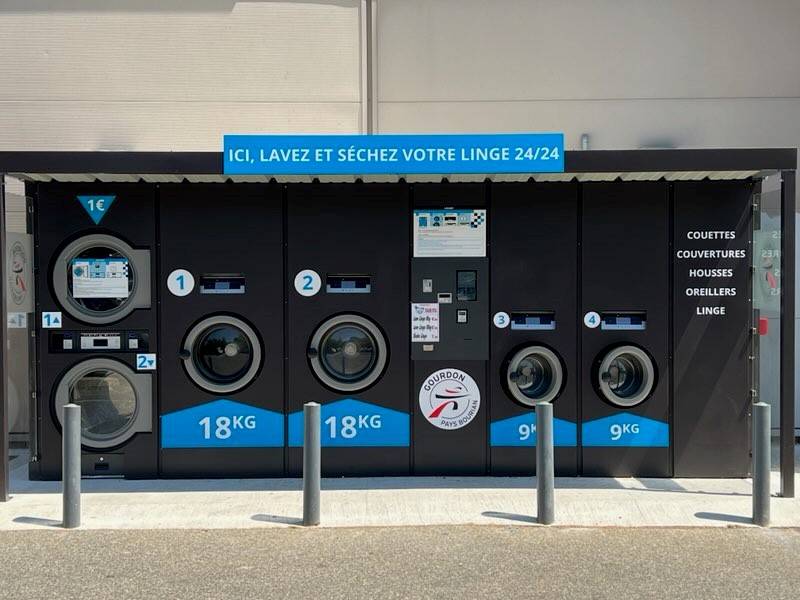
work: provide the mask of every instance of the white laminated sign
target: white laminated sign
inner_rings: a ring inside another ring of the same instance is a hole
[[[439,303],[411,303],[411,341],[433,343],[439,342]]]
[[[486,240],[487,218],[485,209],[445,209],[427,210],[419,209],[414,211],[414,257],[486,257]]]
[[[127,298],[129,294],[129,261],[125,258],[95,258],[90,259],[74,259],[71,264],[72,278],[72,297],[77,298]]]

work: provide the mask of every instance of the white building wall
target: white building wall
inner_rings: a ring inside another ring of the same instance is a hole
[[[708,147],[800,146],[800,3],[796,0],[573,0],[561,3],[544,0],[378,0],[378,124],[380,132],[564,130],[568,148],[580,148],[580,134],[589,133],[593,149],[615,149],[659,146]]]
[[[180,1],[128,0],[110,3],[90,0],[10,1],[0,3],[0,150],[137,150],[220,151],[223,133],[276,132],[359,132],[361,108],[359,0],[300,2],[239,2],[220,0]]]

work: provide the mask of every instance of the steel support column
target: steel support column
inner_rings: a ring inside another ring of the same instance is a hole
[[[794,476],[795,412],[795,241],[796,222],[795,218],[795,171],[782,171],[781,203],[781,282],[780,313],[781,317],[780,346],[780,486],[781,496],[791,498],[795,496]]]
[[[0,282],[2,282],[2,290],[0,294],[0,310],[2,321],[0,325],[0,502],[9,501],[9,408],[7,376],[8,372],[7,353],[7,344],[8,334],[7,330],[6,281],[7,274],[6,249],[5,184],[5,174],[0,171]]]

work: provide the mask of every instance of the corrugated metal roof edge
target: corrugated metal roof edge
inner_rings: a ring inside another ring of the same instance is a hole
[[[561,182],[578,181],[583,182],[620,181],[695,180],[745,179],[768,173],[760,170],[740,171],[683,171],[595,173],[487,174],[457,174],[453,175],[435,174],[401,175],[345,175],[293,176],[196,174],[132,173],[21,173],[11,172],[6,175],[27,181],[52,182],[72,182],[133,183],[141,181],[152,183],[180,183],[186,181],[193,183],[223,183],[230,181],[237,183],[263,183],[274,181],[281,183],[308,183],[316,181],[323,183],[392,183],[400,181],[420,183],[448,181],[453,183],[490,181],[497,182]]]

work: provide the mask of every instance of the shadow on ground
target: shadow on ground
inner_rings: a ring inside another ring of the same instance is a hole
[[[697,512],[694,516],[700,519],[709,520],[720,521],[738,524],[745,524],[749,525],[753,524],[752,518],[746,516],[709,512]]]
[[[480,514],[486,517],[519,522],[535,524],[539,522],[536,517],[528,515],[496,511],[485,511]]]

